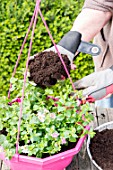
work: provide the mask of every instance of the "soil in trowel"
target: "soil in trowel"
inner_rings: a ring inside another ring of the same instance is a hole
[[[29,69],[30,75],[29,79],[30,81],[34,81],[37,85],[43,88],[51,86],[56,84],[57,80],[61,80],[66,78],[68,77],[63,65],[57,53],[55,53],[52,51],[44,51],[46,52],[42,52],[36,55],[35,55],[34,59],[29,61]],[[61,54],[62,58],[69,73],[70,73],[71,67],[70,62],[67,56],[68,55],[65,55]],[[67,146],[62,146],[61,151],[59,153],[73,148],[76,144],[77,143],[69,143],[69,145]],[[43,157],[41,158],[45,158],[51,155],[48,154],[45,154],[41,156]],[[37,156],[33,155],[31,155],[35,157]],[[26,155],[25,153],[22,155]],[[21,144],[23,145],[22,141]]]
[[[50,51],[49,52],[45,51],[46,52],[42,52],[35,56],[34,59],[29,61],[29,66],[30,76],[29,80],[32,81],[34,81],[38,86],[43,87],[48,87],[56,84],[57,80],[61,80],[62,79],[67,78],[67,74],[61,61],[57,53]],[[62,57],[65,64],[70,74],[70,68],[71,70],[70,63],[70,62],[66,55],[63,55],[62,53]]]

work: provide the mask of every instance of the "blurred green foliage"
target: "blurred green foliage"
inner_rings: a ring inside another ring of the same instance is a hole
[[[7,94],[7,93],[9,86],[9,80],[11,77],[21,46],[28,28],[31,18],[32,17],[35,5],[35,0],[0,0],[0,93],[3,94]],[[83,3],[83,0],[64,0],[66,1],[60,0],[50,0],[52,1],[46,0],[42,0],[41,3],[41,9],[45,19],[49,27],[51,33],[56,43],[60,40],[63,35],[70,30],[75,19],[80,11],[81,11]],[[39,15],[38,17],[37,26],[36,26],[31,55],[32,55],[49,47],[53,45],[52,44],[47,32],[44,26],[40,17]],[[78,58],[77,58],[75,62],[77,66],[77,67],[76,71],[72,71],[72,76],[76,78],[77,79],[79,79],[84,76],[93,72],[93,67],[92,57],[88,55],[80,54]],[[22,54],[21,59],[19,63],[18,70],[25,67],[25,63],[27,58],[28,49],[29,45],[30,35],[29,36]],[[18,71],[17,72],[16,77],[18,77]]]

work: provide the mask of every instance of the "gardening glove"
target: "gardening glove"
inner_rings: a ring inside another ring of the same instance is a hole
[[[58,49],[61,54],[63,54],[67,55],[71,63],[73,63],[73,59],[74,60],[76,55],[75,54],[76,52],[80,53],[79,52],[90,54],[94,56],[99,54],[100,52],[100,48],[96,45],[82,41],[81,40],[82,35],[79,32],[75,31],[68,31],[70,32],[66,33],[57,45]],[[45,51],[52,51],[56,52],[56,50],[54,46],[50,48]]]
[[[75,53],[78,52],[78,53],[80,52],[90,54],[94,56],[99,54],[100,52],[100,48],[96,45],[82,41],[81,40],[81,36],[82,36],[79,32],[73,31],[68,31],[70,32],[66,33],[57,45],[57,47],[60,53],[63,54],[67,55],[71,63],[73,63],[73,61],[75,57]],[[54,46],[51,47],[51,48],[44,50],[47,51],[51,51],[56,52],[56,50]],[[33,59],[33,57],[30,58]]]
[[[74,83],[75,89],[79,90],[82,89],[83,89],[83,96],[86,96],[86,100],[90,102],[94,102],[95,100],[99,100],[113,93],[113,66],[111,66],[111,67],[103,71],[95,72],[85,77],[80,80],[79,80]]]

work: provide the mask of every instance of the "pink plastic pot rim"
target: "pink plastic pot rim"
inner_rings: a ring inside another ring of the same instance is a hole
[[[64,159],[68,157],[71,157],[79,152],[83,143],[86,138],[87,135],[85,135],[85,136],[79,139],[75,147],[75,148],[65,151],[61,153],[56,154],[52,156],[50,156],[46,158],[38,158],[26,156],[21,155],[17,154],[14,155],[11,160],[6,160],[5,155],[4,153],[0,153],[1,156],[0,157],[2,159],[5,161],[8,166],[11,162],[27,162],[25,163],[29,162],[27,163],[37,164],[37,163],[41,165],[46,165],[50,163],[55,162],[61,159]],[[86,129],[89,130],[89,126],[87,126]],[[3,154],[4,156],[4,160],[3,158]]]
[[[27,163],[37,164],[37,163],[41,165],[46,165],[50,163],[55,162],[61,159],[64,159],[68,157],[71,157],[79,152],[82,145],[86,137],[85,135],[83,138],[80,138],[76,146],[75,147],[75,148],[69,150],[55,155],[47,157],[48,158],[38,158],[26,156],[21,155],[17,154],[14,155],[11,160],[7,160],[5,157],[5,156],[4,152],[0,153],[0,157],[9,167],[10,165],[10,163],[13,162],[27,162],[25,163],[29,162]]]
[[[77,144],[74,149],[71,149],[67,151],[51,156],[50,156],[46,158],[41,159],[43,158],[37,158],[31,157],[20,155],[15,154],[11,160],[12,163],[12,161],[15,162],[19,162],[17,161],[22,162],[27,162],[35,164],[36,163],[37,165],[37,161],[39,165],[45,164],[43,165],[49,164],[50,161],[51,163],[56,161],[60,159],[63,159],[67,157],[70,157],[78,153],[79,152],[82,145],[86,137],[86,136],[84,137],[79,139],[79,140]]]
[[[48,161],[53,162],[59,160],[60,157],[60,159],[64,159],[64,158],[72,156],[78,153],[79,152],[82,145],[86,137],[86,136],[84,137],[79,139],[79,140],[75,148],[73,149],[71,149],[67,151],[57,154],[56,154],[52,156],[46,157],[48,158],[42,158],[44,159],[40,158],[36,158],[20,155],[19,154],[17,159],[17,155],[13,155],[15,156],[10,160],[13,161],[15,160],[16,157],[16,161],[18,158],[18,161],[24,162],[23,161],[35,163],[35,162],[39,162],[40,164],[45,163],[43,164],[47,164],[50,162]]]

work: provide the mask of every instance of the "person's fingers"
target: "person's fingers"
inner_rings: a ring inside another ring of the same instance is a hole
[[[93,94],[94,93],[99,90],[96,90],[96,86],[91,86],[83,90],[83,96],[89,96],[89,95],[93,97],[94,97]]]
[[[89,87],[94,86],[96,85],[97,81],[100,81],[96,79],[98,78],[95,77],[97,77],[97,73],[93,73],[89,75],[84,77],[84,78],[81,79],[75,82],[74,83],[75,88],[79,90],[80,89],[84,89]]]
[[[32,57],[31,55],[29,60],[31,60],[29,61],[34,60],[35,56],[38,56],[40,54],[38,53],[34,54]]]
[[[106,88],[96,90],[96,87],[90,87],[84,90],[83,91],[83,96],[90,96],[94,98],[95,100],[99,100],[105,97],[106,95]]]
[[[83,78],[82,79],[75,82],[74,83],[75,88],[79,90],[80,89],[84,89],[89,87],[93,85],[94,84],[91,78],[90,80],[90,77],[87,77],[87,76]]]
[[[29,58],[30,62],[32,60],[34,60],[34,56],[30,56],[30,60]]]
[[[82,79],[80,80],[79,80],[75,82],[74,83],[75,89],[79,90],[82,89],[87,88],[88,87],[84,80]]]

